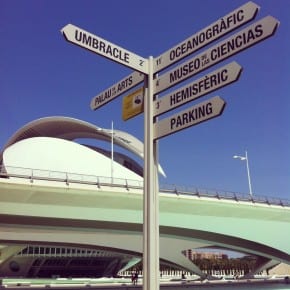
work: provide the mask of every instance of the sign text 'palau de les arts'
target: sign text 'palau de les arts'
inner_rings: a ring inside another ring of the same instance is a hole
[[[144,81],[144,75],[141,73],[135,71],[135,72],[124,78],[109,88],[100,93],[91,100],[91,104],[90,105],[91,109],[96,110],[96,109],[101,107],[115,98],[119,96],[138,85],[139,84]]]

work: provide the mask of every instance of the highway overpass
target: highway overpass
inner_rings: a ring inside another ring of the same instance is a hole
[[[94,268],[99,267],[99,275],[115,275],[118,271],[132,265],[142,257],[143,235],[143,167],[134,159],[123,153],[111,152],[93,144],[95,142],[111,142],[139,158],[144,158],[143,143],[135,137],[126,132],[102,128],[84,121],[62,116],[53,116],[35,120],[25,125],[13,134],[0,153],[0,244],[4,245],[0,249],[0,276],[23,275],[39,275],[40,265],[67,267],[63,260],[51,259],[71,254],[71,263],[80,267],[80,259],[73,260],[79,255]],[[237,194],[229,192],[222,193],[174,188],[160,189],[159,198],[160,242],[160,261],[191,271],[203,277],[204,273],[181,253],[185,250],[206,247],[217,247],[241,252],[258,257],[255,268],[249,275],[281,262],[290,264],[290,201]],[[19,253],[26,253],[27,262],[22,265],[18,264]],[[39,246],[39,251],[31,251],[27,245]],[[92,141],[89,145],[77,143],[88,139]],[[159,173],[164,175],[163,169],[159,165]],[[95,262],[85,260],[91,257]],[[113,162],[114,176],[111,171]],[[49,251],[55,246],[60,248]]]
[[[125,254],[135,258],[142,256],[143,212],[143,185],[138,181],[115,179],[112,185],[110,178],[103,178],[80,175],[68,176],[63,173],[34,172],[29,169],[14,169],[8,174],[2,173],[0,180],[0,243],[9,246],[2,249],[2,265],[26,244],[44,245],[61,245],[67,247],[79,247],[96,248]],[[160,190],[159,198],[160,206],[159,214],[160,224],[160,256],[161,260],[188,270],[204,277],[204,273],[182,254],[182,250],[206,247],[215,247],[228,249],[258,256],[256,268],[248,275],[252,275],[270,266],[281,262],[290,264],[290,203],[285,201],[242,195],[237,195],[233,193],[221,193],[198,190],[180,190],[171,188],[166,190]]]

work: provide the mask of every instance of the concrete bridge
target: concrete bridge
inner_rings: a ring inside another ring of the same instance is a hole
[[[9,177],[2,174],[0,181],[0,243],[5,245],[40,244],[51,244],[68,246],[78,246],[107,249],[131,254],[137,257],[142,257],[143,211],[143,185],[138,182],[123,180],[115,180],[113,185],[109,179],[87,179],[83,176],[67,178],[67,175],[39,175],[16,171],[13,175],[11,169]],[[204,278],[204,274],[201,270],[182,254],[182,250],[204,247],[218,247],[258,256],[255,269],[248,275],[253,275],[257,272],[281,262],[290,264],[290,202],[263,198],[252,198],[246,195],[238,196],[232,193],[219,193],[200,191],[181,191],[171,190],[160,190],[159,200],[160,206],[159,216],[160,220],[160,260],[170,263],[193,272]],[[2,251],[2,261],[11,256],[12,252]]]

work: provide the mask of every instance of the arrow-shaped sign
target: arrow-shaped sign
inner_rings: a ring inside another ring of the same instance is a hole
[[[166,136],[174,133],[189,127],[193,126],[221,115],[223,111],[226,104],[224,100],[218,96],[216,96],[206,101],[187,109],[180,112],[168,118],[162,120],[154,124],[154,139],[159,139]]]
[[[140,83],[144,80],[144,75],[141,73],[137,72],[133,72],[133,73],[119,81],[119,82],[113,85],[109,88],[99,94],[92,99],[91,102],[90,106],[92,110],[95,110],[100,107],[111,101],[122,94],[126,92]]]
[[[68,24],[61,30],[66,40],[72,43],[87,49],[93,52],[108,58],[114,61],[124,65],[140,72],[148,74],[148,60],[118,46],[105,40],[100,37],[90,33],[78,27],[71,24]]]
[[[214,71],[195,81],[185,85],[170,93],[154,101],[154,116],[158,116],[180,106],[189,102],[197,99],[209,93],[227,85],[238,80],[242,71],[242,67],[236,62],[232,62]]]
[[[255,18],[256,15],[260,7],[254,3],[250,1],[226,15],[220,18],[220,19],[196,33],[170,49],[161,55],[155,58],[154,67],[155,72],[158,72],[173,64],[212,42]]]
[[[161,92],[175,85],[218,63],[225,59],[230,57],[251,46],[252,46],[273,35],[278,27],[279,21],[271,16],[267,16],[233,35],[194,57],[185,62],[162,75],[156,81],[156,86],[155,93]]]

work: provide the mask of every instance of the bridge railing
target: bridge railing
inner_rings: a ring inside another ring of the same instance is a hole
[[[243,201],[255,203],[260,203],[272,205],[279,205],[287,207],[290,207],[290,200],[277,197],[273,197],[258,195],[251,195],[247,193],[243,193],[230,191],[226,191],[210,189],[205,189],[189,187],[172,185],[164,185],[160,188],[160,192],[172,193],[178,195],[188,195],[200,197],[206,197],[226,200],[226,199],[239,201]]]
[[[73,183],[93,185],[97,185],[98,187],[107,185],[113,187],[139,188],[143,188],[143,180],[133,180],[120,178],[100,176],[94,175],[89,175],[69,172],[53,171],[41,169],[35,169],[19,167],[5,166],[0,166],[0,177],[5,178],[9,178],[9,177],[29,179],[31,183],[35,180],[40,180],[53,181],[64,182],[68,185],[69,183]]]
[[[101,189],[102,186],[119,187],[130,189],[143,189],[143,180],[138,180],[124,179],[120,178],[81,174],[46,170],[7,166],[0,166],[0,178],[11,178],[9,177],[29,179],[32,184],[34,180],[39,180],[65,182],[67,186],[71,183],[94,185]],[[164,193],[180,195],[184,195],[229,200],[243,201],[255,203],[260,203],[272,205],[278,205],[286,207],[290,207],[290,200],[278,198],[279,197],[272,197],[257,195],[253,195],[237,192],[206,189],[182,186],[177,186],[173,184],[165,184],[160,186],[160,193]]]

